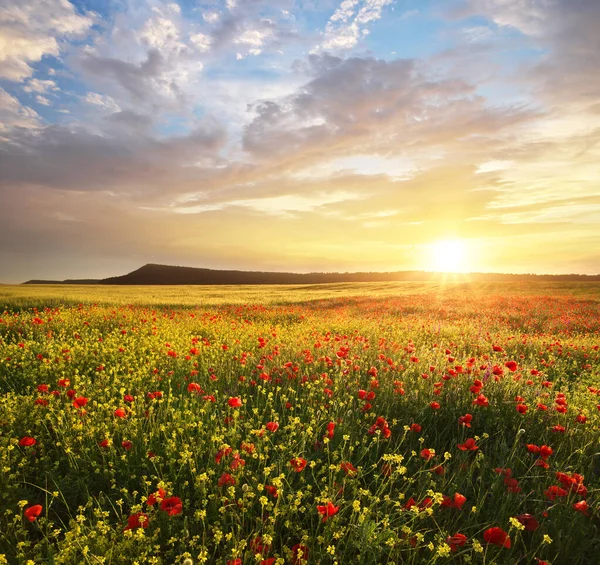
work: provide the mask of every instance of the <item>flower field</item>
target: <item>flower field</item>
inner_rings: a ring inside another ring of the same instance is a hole
[[[600,286],[553,287],[531,284],[526,288],[483,286],[445,293],[425,287],[413,293],[390,284],[387,293],[363,291],[359,285],[310,293],[293,289],[273,300],[266,287],[253,289],[250,296],[213,290],[210,300],[184,298],[172,308],[148,299],[143,288],[131,302],[78,295],[76,301],[31,295],[5,297],[0,326],[0,563],[282,565],[407,563],[598,564],[600,556]]]

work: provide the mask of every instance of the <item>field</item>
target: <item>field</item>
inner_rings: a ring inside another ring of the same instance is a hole
[[[0,563],[284,565],[481,563],[490,564],[598,564],[600,549],[600,283],[482,284],[442,282],[328,285],[305,287],[0,287],[0,554]]]

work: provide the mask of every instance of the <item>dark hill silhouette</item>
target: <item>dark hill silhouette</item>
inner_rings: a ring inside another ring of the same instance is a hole
[[[233,285],[256,284],[312,284],[335,283],[410,281],[436,281],[445,275],[444,274],[421,271],[330,273],[302,273],[220,270],[151,264],[147,264],[142,267],[125,275],[98,280],[92,279],[73,279],[62,281],[30,280],[23,284],[88,284],[123,285]],[[515,281],[557,281],[600,281],[600,275],[583,275],[577,274],[555,275],[478,273],[457,276],[473,281],[490,282]]]

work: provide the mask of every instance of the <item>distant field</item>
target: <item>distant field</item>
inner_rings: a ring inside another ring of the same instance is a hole
[[[0,286],[0,564],[188,564],[247,565],[438,564],[597,565],[600,548],[600,283],[469,283],[448,281],[444,283],[372,283],[299,286],[201,287]]]
[[[233,286],[117,286],[95,285],[0,285],[0,309],[38,306],[76,305],[80,303],[115,304],[128,304],[173,307],[183,307],[254,303],[269,304],[300,303],[311,301],[350,297],[366,297],[381,298],[399,296],[429,294],[437,298],[451,297],[455,298],[490,295],[526,295],[571,296],[581,299],[600,300],[600,282],[466,282],[460,279],[451,278],[440,282],[407,282],[353,283],[310,285],[255,285]]]

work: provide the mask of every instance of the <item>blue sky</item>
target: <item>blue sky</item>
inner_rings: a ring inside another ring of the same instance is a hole
[[[457,270],[519,272],[599,272],[600,246],[596,228],[600,219],[600,78],[599,3],[594,0],[322,0],[232,0],[207,2],[147,0],[0,0],[0,197],[4,204],[0,212],[0,283],[32,278],[101,277],[119,274],[147,262],[226,268],[305,271],[436,269],[432,253],[444,241],[458,241]]]

